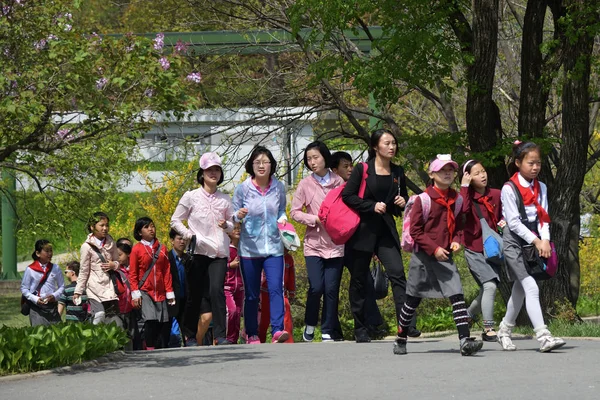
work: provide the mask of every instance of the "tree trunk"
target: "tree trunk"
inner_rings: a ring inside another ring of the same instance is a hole
[[[575,307],[579,295],[580,273],[578,243],[580,220],[580,195],[586,171],[587,153],[589,142],[589,83],[593,38],[584,29],[575,30],[599,21],[597,4],[594,12],[585,11],[586,6],[584,0],[571,1],[569,12],[574,14],[572,20],[577,37],[565,38],[563,46],[564,56],[562,99],[562,126],[560,160],[556,173],[556,182],[560,184],[560,190],[549,190],[549,206],[552,220],[551,231],[559,259],[559,270],[556,278],[547,282],[542,285],[541,298],[543,308],[547,311],[552,309],[554,301],[566,299]]]

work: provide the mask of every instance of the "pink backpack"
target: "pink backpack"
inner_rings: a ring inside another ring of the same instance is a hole
[[[340,186],[328,192],[319,209],[318,217],[326,231],[336,245],[341,245],[347,242],[357,230],[360,222],[360,216],[358,212],[345,204],[342,199],[342,192],[345,187],[345,183]],[[366,187],[366,182],[368,165],[362,162],[363,168],[362,180],[359,188],[358,197],[363,198]]]
[[[431,198],[425,191],[420,194],[411,196],[405,207],[404,214],[402,231],[401,242],[401,249],[407,252],[414,252],[418,251],[418,246],[414,243],[414,239],[410,236],[411,218],[411,214],[412,208],[417,197],[421,197],[423,219],[423,223],[428,219],[431,207]],[[454,213],[456,217],[461,212],[463,200],[462,196],[458,194],[455,204]]]

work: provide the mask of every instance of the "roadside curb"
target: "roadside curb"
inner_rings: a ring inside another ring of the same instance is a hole
[[[43,376],[57,373],[58,374],[63,374],[71,372],[84,370],[88,368],[99,366],[121,360],[127,355],[125,351],[119,350],[105,355],[93,360],[90,360],[69,366],[59,367],[51,369],[21,374],[9,375],[0,377],[0,383],[3,382],[15,381]]]

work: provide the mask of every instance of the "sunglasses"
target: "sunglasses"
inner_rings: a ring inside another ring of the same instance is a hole
[[[74,272],[71,270],[65,270],[64,272],[66,276],[69,272]]]

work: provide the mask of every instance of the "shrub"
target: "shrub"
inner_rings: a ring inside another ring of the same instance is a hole
[[[74,323],[61,323],[55,325],[17,328],[4,326],[0,330],[0,375],[29,372],[69,365],[96,358],[123,347],[128,341],[126,332],[114,324],[106,325],[97,325]]]

